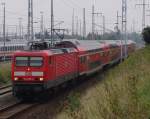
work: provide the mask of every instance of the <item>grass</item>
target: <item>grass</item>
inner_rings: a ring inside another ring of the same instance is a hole
[[[10,83],[11,75],[11,68],[10,63],[0,63],[0,85],[1,85],[5,84]]]
[[[103,74],[105,79],[86,91],[86,93],[81,95],[80,92],[75,91],[73,92],[69,95],[69,99],[67,99],[67,108],[64,108],[61,112],[57,117],[57,119],[143,119],[150,119],[150,46],[147,46],[147,47],[134,53],[127,59],[122,63],[115,67],[111,69],[107,72]],[[71,97],[71,101],[69,101],[70,99]],[[99,80],[98,77],[97,80]],[[78,95],[76,94],[79,93]]]

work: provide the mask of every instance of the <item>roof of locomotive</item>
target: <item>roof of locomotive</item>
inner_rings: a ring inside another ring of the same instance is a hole
[[[60,49],[56,48],[51,48],[53,49],[41,50],[31,50],[21,51],[17,51],[13,54],[16,55],[27,56],[25,55],[33,56],[31,55],[38,56],[42,56],[49,55],[47,56],[51,55],[62,54],[67,53],[71,53],[76,52],[78,51],[74,48],[58,48]]]

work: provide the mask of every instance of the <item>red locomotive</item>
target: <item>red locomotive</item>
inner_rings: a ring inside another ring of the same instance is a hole
[[[109,41],[75,40],[64,40],[61,42],[56,44],[55,48],[48,48],[48,46],[45,42],[43,46],[47,48],[46,50],[40,50],[36,47],[36,50],[24,51],[18,51],[14,54],[12,64],[12,74],[13,90],[13,94],[17,97],[21,97],[25,95],[37,93],[50,89],[70,80],[72,80],[83,75],[89,75],[94,73],[98,71],[104,67],[104,66],[118,62],[121,59],[121,46],[124,51],[125,42],[122,46],[120,41]],[[128,54],[134,51],[135,49],[135,43],[131,41],[127,41],[127,48]],[[122,58],[125,58],[124,54]],[[42,49],[42,47],[38,48]],[[32,46],[31,49],[33,48]]]

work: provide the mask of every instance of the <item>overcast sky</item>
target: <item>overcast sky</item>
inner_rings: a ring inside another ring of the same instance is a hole
[[[121,16],[121,1],[123,0],[54,0],[54,8],[55,20],[58,21],[65,21],[64,25],[62,27],[68,28],[71,29],[72,16],[73,8],[75,9],[75,16],[79,16],[77,17],[82,20],[83,16],[82,17],[83,12],[83,8],[86,8],[86,13],[87,31],[91,31],[91,14],[92,4],[96,5],[95,6],[95,12],[103,12],[106,17],[106,27],[113,30],[114,28],[114,23],[116,23],[116,15],[118,10]],[[23,22],[24,26],[27,26],[27,16],[28,0],[1,0],[1,2],[5,2],[6,4],[6,23],[9,25],[18,25],[18,18],[21,17],[23,18]],[[129,31],[133,30],[140,31],[142,22],[142,11],[141,7],[135,7],[136,2],[137,4],[142,3],[142,0],[128,0],[128,29]],[[44,11],[44,22],[46,27],[49,28],[50,26],[50,0],[33,0],[34,2],[34,21],[39,21],[40,15],[40,11]],[[2,24],[2,5],[0,8],[0,17],[1,15],[0,21]],[[96,18],[97,24],[101,24],[102,21],[100,19],[102,18],[98,17],[100,18]],[[147,18],[147,22],[145,23],[149,24],[149,22],[150,18],[146,17]],[[35,24],[34,26],[39,28],[39,24]],[[146,15],[150,14],[147,11]],[[134,29],[133,28],[134,25]]]

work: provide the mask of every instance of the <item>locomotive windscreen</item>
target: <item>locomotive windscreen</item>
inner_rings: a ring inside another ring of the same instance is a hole
[[[17,57],[15,58],[15,62],[16,66],[28,66],[35,67],[39,67],[43,65],[43,57],[27,57],[23,56],[25,57]]]

